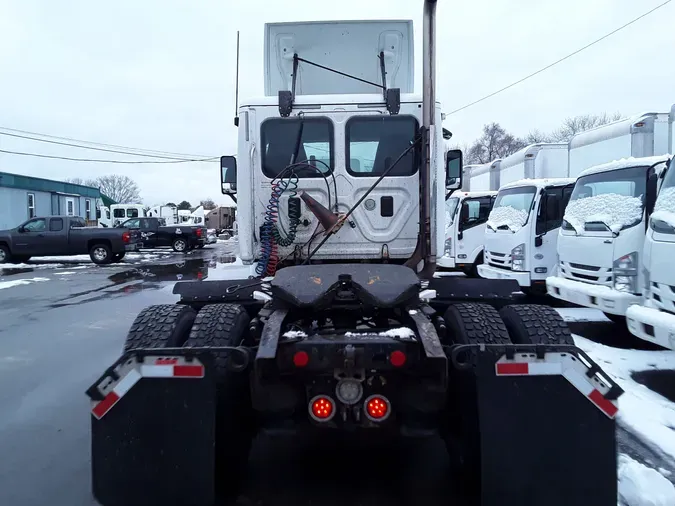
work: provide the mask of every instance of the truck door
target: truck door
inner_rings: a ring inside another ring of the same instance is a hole
[[[143,245],[148,248],[155,248],[158,244],[158,235],[156,231],[156,224],[159,223],[159,220],[154,220],[146,218],[142,218],[140,221],[140,228]],[[137,221],[135,220],[129,220],[132,221]]]
[[[47,220],[44,218],[36,218],[25,223],[19,228],[20,232],[17,232],[12,250],[13,254],[33,256],[50,254],[44,251],[44,240],[47,227]]]
[[[552,274],[557,262],[557,248],[558,230],[561,226],[565,208],[570,198],[574,185],[568,187],[546,188],[540,198],[536,224],[535,239],[532,262],[532,278],[543,279]]]
[[[484,197],[472,198],[464,200],[460,214],[459,230],[461,239],[458,238],[457,263],[461,264],[473,264],[482,250],[484,242],[485,226],[494,201],[490,195]]]
[[[65,228],[66,225],[63,218],[50,218],[47,228],[43,234],[41,248],[44,252],[45,255],[61,255],[71,253],[71,246],[68,238],[68,234]]]

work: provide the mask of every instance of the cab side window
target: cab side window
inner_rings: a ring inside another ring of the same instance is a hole
[[[460,212],[460,230],[466,230],[487,222],[494,200],[490,197],[482,197],[478,198],[465,200],[462,204],[462,208]]]
[[[573,188],[549,188],[545,190],[544,197],[540,201],[539,210],[537,218],[536,234],[544,234],[561,226],[565,208],[570,199]]]
[[[140,219],[132,219],[125,221],[123,224],[124,227],[129,228],[136,229],[140,228]]]
[[[37,218],[39,219],[34,219],[26,223],[23,227],[26,231],[33,232],[38,232],[46,230],[46,220],[43,218]]]

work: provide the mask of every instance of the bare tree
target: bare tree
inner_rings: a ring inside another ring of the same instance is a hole
[[[217,206],[214,201],[210,198],[205,199],[200,201],[200,206],[203,206],[205,210],[211,210],[216,208]]]
[[[552,134],[548,134],[537,129],[533,129],[535,130],[530,131],[525,138],[525,141],[527,145],[542,143],[554,142],[555,140]]]
[[[560,128],[552,133],[551,136],[556,142],[568,142],[575,134],[612,122],[623,118],[623,116],[619,111],[611,114],[605,112],[600,114],[592,114],[578,115],[573,117],[569,117],[564,120]]]
[[[526,145],[525,141],[507,132],[497,123],[493,123],[484,125],[482,136],[472,144],[467,154],[466,159],[466,164],[486,163],[499,158],[503,158],[517,151]]]
[[[68,183],[87,186],[91,186],[96,187],[96,181],[93,179],[84,180],[83,178],[77,177],[74,177],[70,178],[65,178],[63,181]]]
[[[140,201],[140,191],[136,182],[132,179],[126,176],[117,174],[112,174],[96,178],[92,185],[99,188],[101,193],[120,204],[131,203],[136,203]]]

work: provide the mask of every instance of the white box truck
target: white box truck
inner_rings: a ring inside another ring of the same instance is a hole
[[[539,294],[545,292],[545,281],[557,264],[556,247],[558,232],[566,205],[571,195],[574,179],[566,178],[568,168],[567,145],[563,143],[547,143],[528,146],[501,161],[498,173],[498,180],[501,185],[487,223],[484,241],[485,248],[483,265],[476,267],[480,276],[489,279],[516,279],[524,292]]]
[[[499,188],[499,170],[501,159],[497,159],[484,164],[470,165],[465,166],[464,177],[464,183],[461,191],[497,191]]]
[[[578,177],[563,223],[558,241],[559,266],[557,273],[547,279],[547,292],[554,297],[587,307],[600,309],[613,321],[623,321],[629,306],[642,303],[643,275],[640,268],[646,229],[646,221],[655,204],[660,174],[668,159],[670,114],[646,113],[605,125],[577,135],[570,142],[570,174]],[[586,164],[595,165],[581,172],[577,172]]]
[[[440,268],[445,269],[460,270],[471,276],[477,276],[477,266],[483,262],[483,254],[486,223],[497,193],[496,191],[476,191],[474,192],[454,192],[445,202],[445,218],[446,222],[444,255],[439,258],[437,263]]]

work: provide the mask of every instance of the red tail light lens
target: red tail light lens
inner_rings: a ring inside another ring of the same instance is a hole
[[[201,237],[202,235],[202,229],[198,228],[196,231],[196,233],[197,237]]]
[[[319,395],[310,400],[309,409],[310,414],[314,420],[321,422],[326,422],[333,418],[336,410],[334,401],[328,396]]]
[[[365,402],[365,407],[366,415],[371,421],[380,422],[385,420],[389,416],[391,409],[389,401],[385,397],[378,395],[374,395],[367,398]]]
[[[398,350],[394,350],[390,355],[389,359],[391,364],[395,367],[402,367],[405,363],[407,359],[407,358],[404,352]]]
[[[128,232],[124,232],[122,235],[122,239],[124,243],[129,243],[130,241],[130,233]]]
[[[294,354],[293,358],[293,362],[296,367],[306,367],[309,361],[309,356],[307,352],[303,351],[299,351]]]

